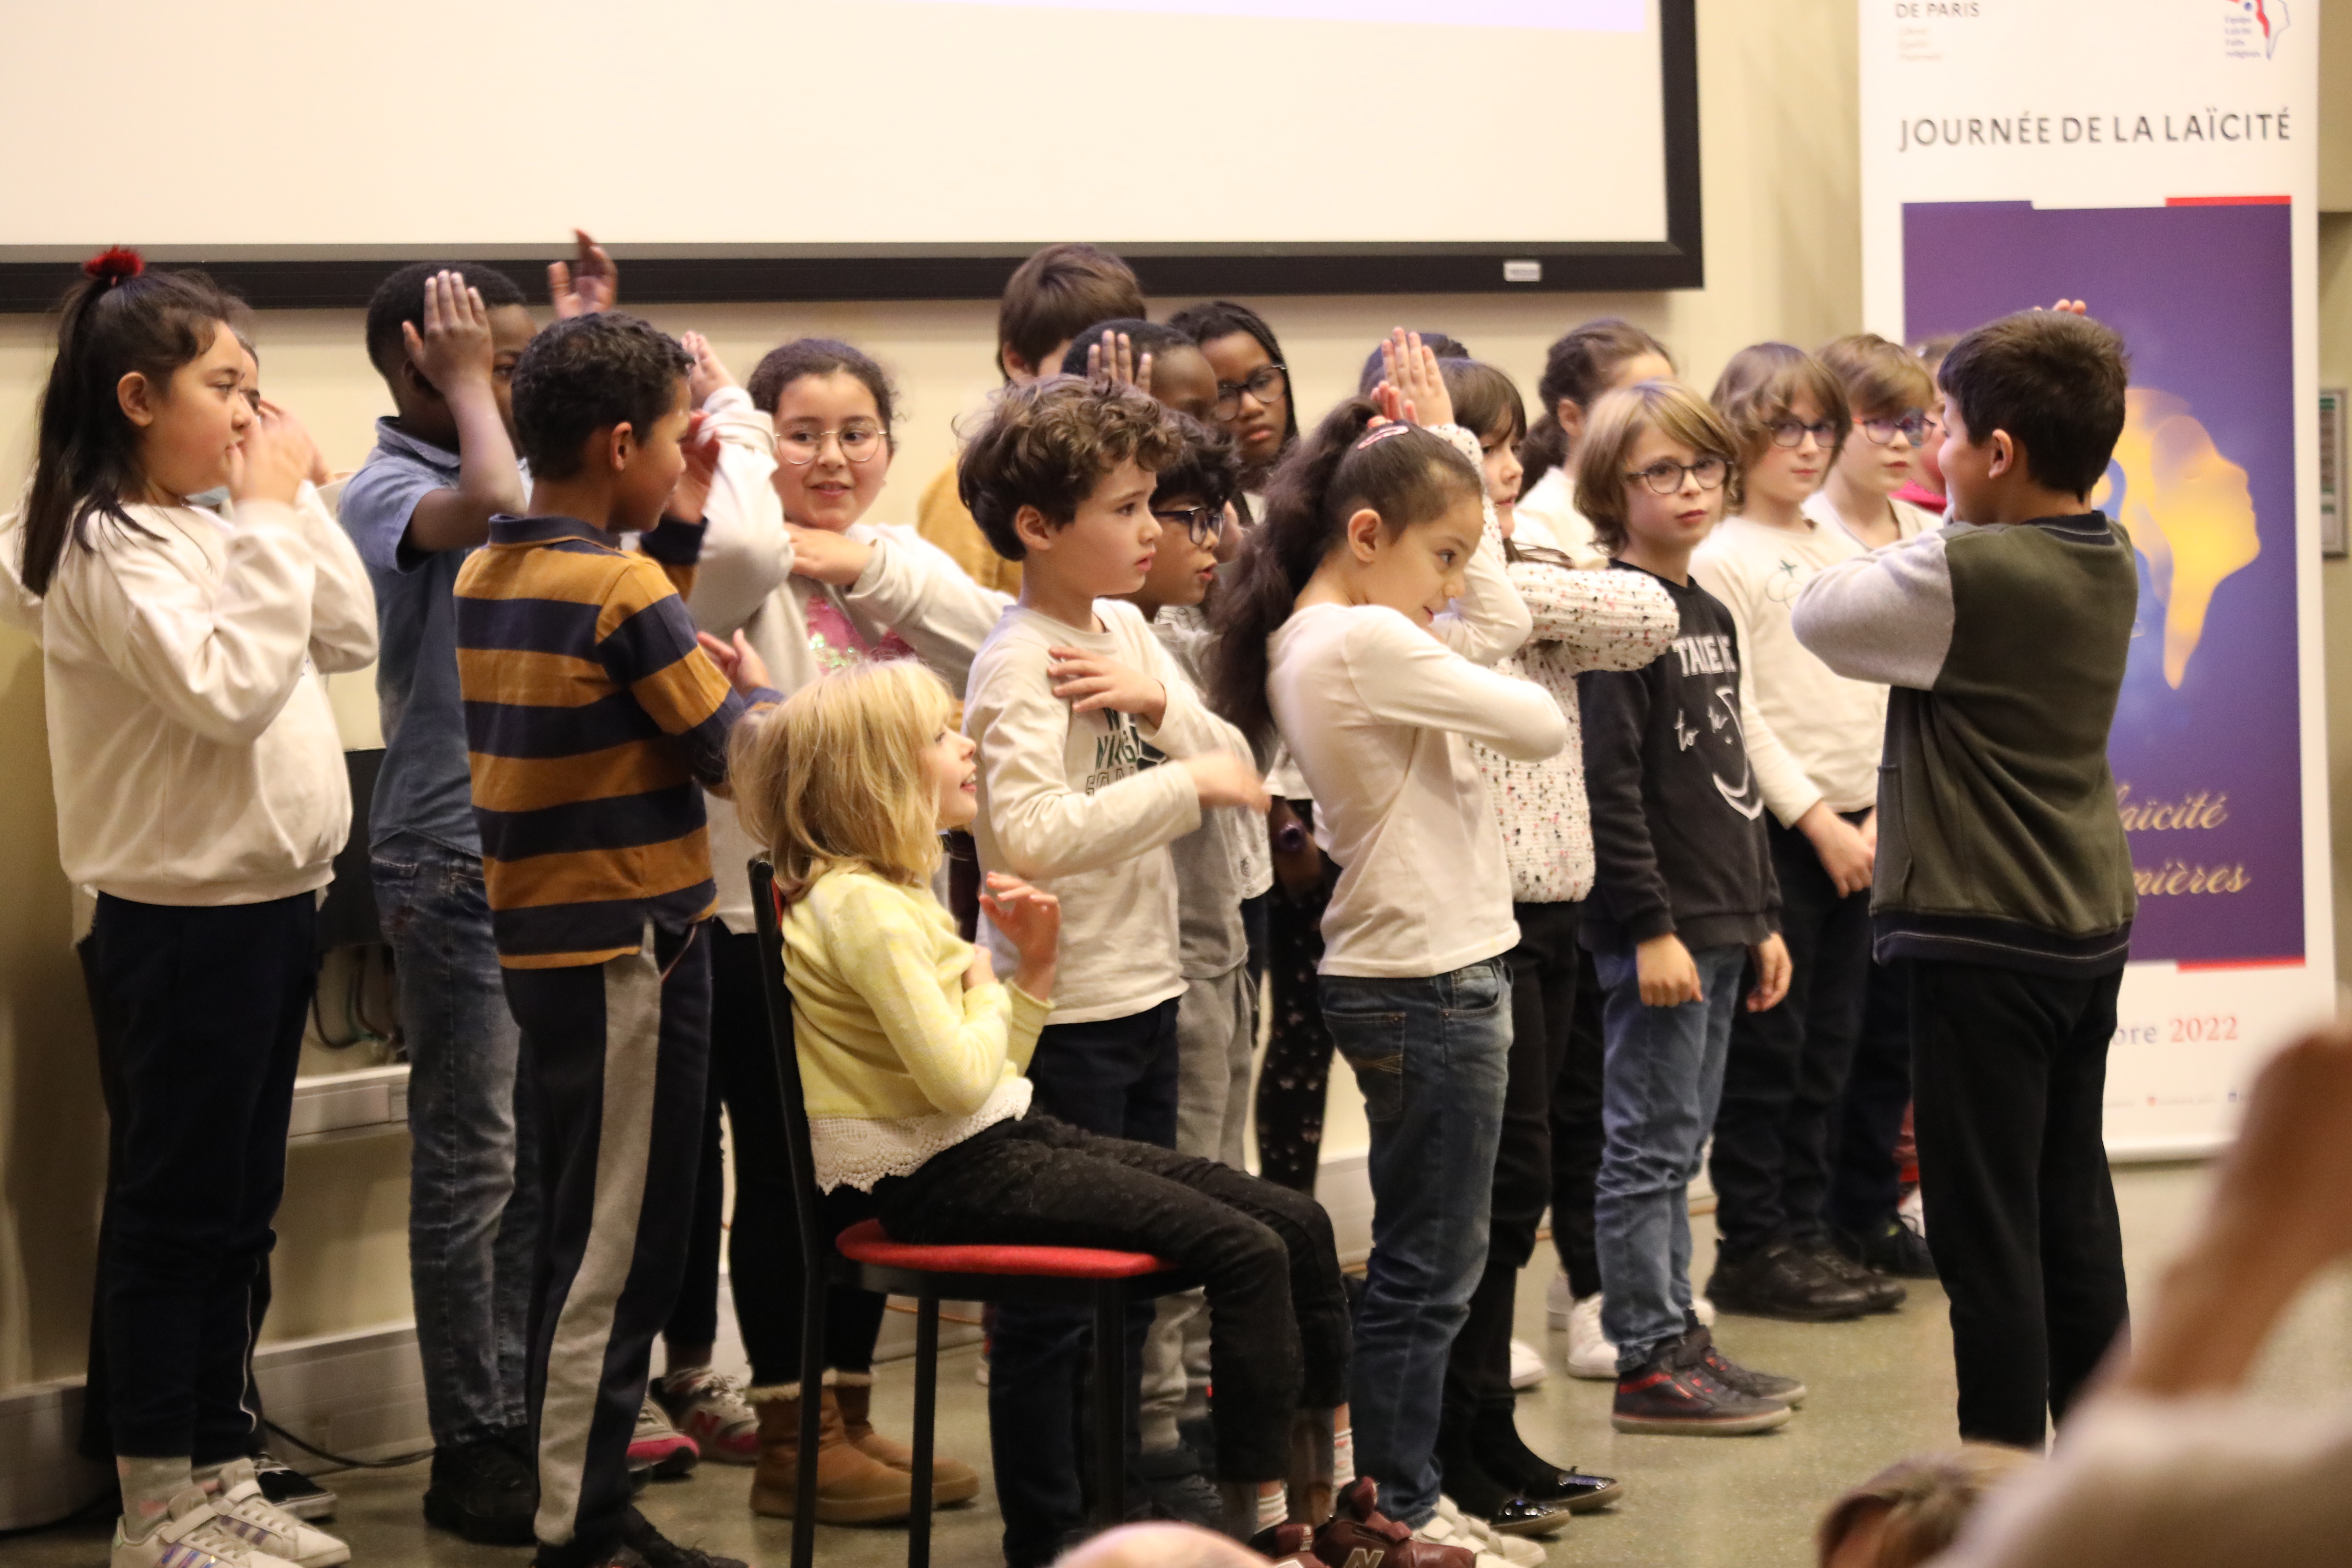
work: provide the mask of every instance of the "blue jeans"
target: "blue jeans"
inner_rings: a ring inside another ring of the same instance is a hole
[[[1604,992],[1603,1156],[1597,1184],[1596,1249],[1604,1285],[1602,1330],[1618,1347],[1621,1374],[1643,1366],[1689,1328],[1691,1239],[1686,1199],[1721,1098],[1732,1019],[1740,1002],[1747,948],[1729,944],[1692,951],[1704,999],[1667,1008],[1643,1005],[1633,952],[1595,952],[1596,972]]]
[[[525,1383],[530,1310],[541,1213],[529,1116],[518,1114],[520,1034],[503,989],[479,858],[414,836],[398,835],[372,848],[372,870],[382,928],[395,954],[402,1030],[411,1065],[407,1115],[413,1141],[410,1231],[412,1288],[429,1426],[436,1444],[456,1444],[528,1425]]]
[[[1441,1489],[1435,1452],[1449,1354],[1486,1263],[1496,1160],[1505,1105],[1512,1028],[1510,978],[1499,957],[1429,978],[1385,979],[1322,975],[1318,987],[1324,1021],[1363,1092],[1371,1138],[1370,1171],[1374,1198],[1373,1241],[1365,1295],[1358,1312],[1351,1411],[1358,1473],[1380,1479],[1381,1511],[1416,1528],[1433,1517]]]

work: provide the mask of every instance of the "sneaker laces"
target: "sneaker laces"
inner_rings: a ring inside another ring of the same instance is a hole
[[[740,1378],[706,1367],[690,1372],[682,1384],[665,1379],[665,1387],[673,1397],[689,1404],[707,1404],[716,1408],[730,1425],[739,1420],[756,1424],[758,1418],[745,1395],[746,1384]]]
[[[678,1435],[658,1401],[649,1395],[642,1402],[632,1440],[635,1442],[664,1438]]]

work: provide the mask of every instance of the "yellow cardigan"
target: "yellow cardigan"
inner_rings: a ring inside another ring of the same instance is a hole
[[[926,889],[908,888],[857,868],[827,872],[786,910],[782,923],[795,1039],[821,1188],[847,1184],[867,1191],[880,1176],[908,1174],[929,1157],[991,1124],[1025,1111],[1030,1086],[1024,1077],[1050,1005],[1003,982],[966,990],[963,981],[974,951]]]

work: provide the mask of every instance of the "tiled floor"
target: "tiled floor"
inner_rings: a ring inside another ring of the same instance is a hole
[[[1812,1393],[1805,1410],[1782,1432],[1754,1438],[1708,1440],[1617,1436],[1608,1426],[1609,1385],[1554,1377],[1521,1398],[1521,1431],[1540,1453],[1625,1479],[1628,1496],[1615,1510],[1579,1520],[1550,1545],[1553,1564],[1670,1565],[1678,1568],[1790,1568],[1811,1563],[1810,1528],[1824,1502],[1900,1454],[1950,1444],[1952,1386],[1942,1294],[1929,1285],[1902,1312],[1847,1325],[1803,1326],[1727,1317],[1717,1332],[1738,1360],[1804,1377]],[[425,1474],[420,1465],[404,1470],[343,1473],[331,1479],[343,1501],[335,1528],[352,1542],[358,1568],[418,1563],[438,1568],[522,1568],[525,1552],[471,1547],[425,1529],[417,1508]],[[755,1519],[745,1506],[749,1472],[709,1465],[683,1481],[656,1484],[640,1505],[670,1535],[772,1568],[788,1561],[789,1521]],[[2265,1384],[2305,1391],[2352,1382],[2352,1282],[2336,1278],[2305,1302],[2263,1367]],[[2117,1181],[2136,1291],[2179,1238],[2206,1181],[2199,1167],[2126,1170]],[[940,1447],[986,1468],[985,1394],[972,1381],[974,1351],[942,1356]],[[980,1502],[943,1513],[938,1522],[933,1559],[944,1568],[993,1568],[999,1562],[994,1507],[985,1489]],[[94,1568],[105,1558],[105,1527],[92,1526],[0,1542],[0,1568]],[[902,1530],[824,1529],[817,1559],[828,1568],[890,1568],[905,1559]],[[883,1368],[877,1406],[886,1428],[903,1435],[910,1395],[904,1363]],[[1521,1334],[1558,1355],[1559,1340],[1544,1332],[1542,1273],[1531,1268],[1521,1282]],[[1711,1264],[1712,1230],[1699,1220],[1699,1278]]]

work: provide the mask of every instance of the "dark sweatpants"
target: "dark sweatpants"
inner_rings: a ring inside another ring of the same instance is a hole
[[[1950,1302],[1960,1438],[2039,1449],[2045,1436],[2045,1412],[2062,1420],[2127,1318],[2127,1303],[2117,1215],[2103,1138],[2104,1082],[2121,971],[2092,978],[2054,978],[1984,965],[1915,958],[1911,964],[1916,1135],[1929,1245]]]
[[[696,1189],[707,1088],[713,921],[678,931],[653,931],[649,950],[581,967],[505,970],[505,989],[520,1027],[535,1103],[544,1208],[529,1363],[529,1394],[540,1479],[538,1568],[589,1568],[611,1554],[629,1510],[628,1447],[646,1392],[651,1344],[671,1312],[684,1268]]]
[[[95,1322],[102,1332],[110,1436],[117,1455],[189,1458],[201,1467],[245,1456],[257,1446],[260,1411],[249,1395],[252,1347],[266,1304],[274,1215],[281,1195],[293,1079],[316,973],[316,898],[308,892],[257,904],[163,907],[100,895],[85,952],[112,1126]]]
[[[1550,1113],[1551,1182],[1550,1189],[1553,1242],[1574,1298],[1584,1299],[1602,1290],[1595,1236],[1597,1185],[1603,1151],[1602,1102],[1605,1070],[1605,1041],[1601,1015],[1601,991],[1591,952],[1579,946],[1574,957],[1577,973],[1564,1058],[1554,1082]]]

